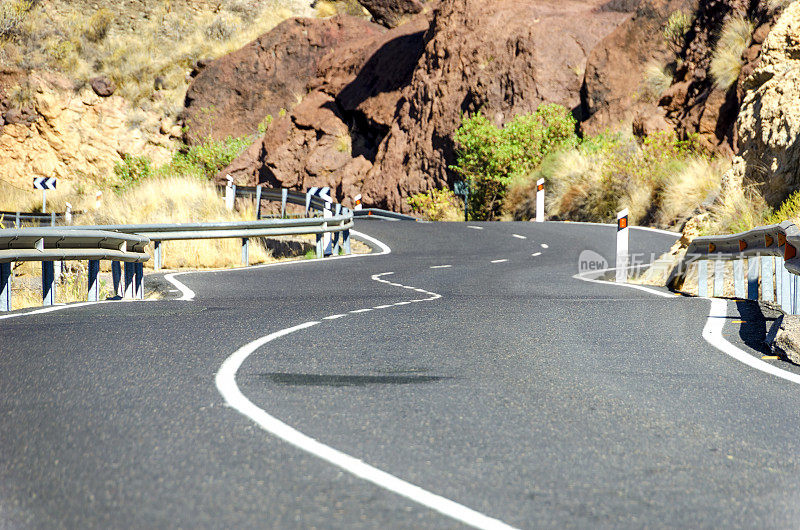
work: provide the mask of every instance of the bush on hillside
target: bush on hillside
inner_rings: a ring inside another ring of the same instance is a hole
[[[457,146],[457,164],[450,168],[464,177],[470,185],[470,212],[473,219],[493,220],[500,216],[507,187],[516,177],[532,172],[547,154],[554,150],[576,144],[575,120],[567,109],[558,105],[542,105],[532,114],[517,115],[503,127],[497,127],[480,113],[462,119],[462,124],[455,134]]]
[[[724,90],[728,89],[738,80],[743,64],[742,54],[747,49],[751,42],[754,25],[751,21],[741,16],[734,16],[727,21],[723,27],[713,53],[710,68],[710,72],[717,87]]]
[[[463,219],[463,204],[450,189],[435,189],[425,192],[416,194],[408,198],[407,201],[413,212],[430,221],[459,221]]]

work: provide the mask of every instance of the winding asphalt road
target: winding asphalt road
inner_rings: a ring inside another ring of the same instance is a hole
[[[389,246],[388,254],[177,276],[194,300],[97,304],[0,320],[0,528],[264,527],[269,528],[457,528],[466,526],[561,527],[798,527],[799,386],[754,369],[705,342],[709,302],[574,279],[580,252],[588,248],[610,257],[615,228],[553,223],[431,224],[360,220],[356,228]],[[766,321],[754,305],[729,303],[726,338],[757,358]],[[661,253],[675,238],[667,235],[633,230],[632,251]]]

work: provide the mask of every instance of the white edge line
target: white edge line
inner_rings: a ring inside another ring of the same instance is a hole
[[[31,315],[42,314],[74,308],[97,305],[104,304],[142,302],[152,302],[157,300],[144,299],[146,300],[130,299],[110,299],[94,302],[81,302],[55,305],[29,311],[0,316],[0,320],[23,317]]]
[[[589,278],[581,274],[575,274],[573,278],[592,283],[605,284],[620,287],[630,288],[643,291],[662,297],[674,299],[679,298],[673,293],[667,293],[641,285],[625,283],[620,283],[603,280]],[[605,269],[584,274],[594,274],[616,270],[612,268],[609,269]]]
[[[753,368],[796,384],[800,384],[800,375],[779,368],[763,361],[745,352],[728,341],[721,335],[727,315],[727,300],[716,298],[707,298],[711,303],[709,314],[702,333],[703,338],[712,346],[729,356]],[[586,278],[578,274],[574,278],[593,283],[600,283],[622,287],[628,287],[648,292],[659,296],[678,299],[679,297],[642,286],[630,284],[619,284],[615,282]]]
[[[800,384],[800,375],[784,370],[763,361],[749,354],[727,341],[722,335],[725,319],[728,315],[727,311],[728,303],[726,299],[710,298],[711,305],[708,318],[703,331],[703,338],[711,345],[742,363],[768,374],[778,377],[796,384]]]
[[[331,315],[323,318],[323,320],[334,320],[342,318],[348,316],[345,314],[338,314],[334,315]]]

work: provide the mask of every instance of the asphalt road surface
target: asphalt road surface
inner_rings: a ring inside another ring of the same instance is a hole
[[[749,367],[704,341],[710,302],[575,279],[580,252],[589,249],[612,258],[615,228],[553,223],[430,224],[363,220],[355,227],[392,248],[388,254],[178,276],[194,299],[97,304],[0,320],[0,528],[337,528],[588,527],[798,527],[800,421],[796,384]],[[758,360],[766,319],[754,305],[730,303],[723,335]],[[667,249],[675,237],[633,229],[630,250],[650,255]]]

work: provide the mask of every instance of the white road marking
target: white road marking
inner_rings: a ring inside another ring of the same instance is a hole
[[[412,302],[408,301],[402,301],[404,302],[400,302],[393,304],[396,306],[408,305]]]
[[[381,305],[373,307],[373,309],[379,310],[377,309],[383,309],[388,308],[393,306],[393,304],[389,304],[385,305]]]
[[[530,255],[533,257],[537,257],[543,254],[542,253],[542,252],[537,252]]]
[[[432,266],[429,268],[434,269],[440,269],[449,268],[453,266],[451,265],[440,265],[436,266]]]
[[[334,314],[336,315],[331,315],[323,318],[323,320],[334,320],[342,318],[348,316],[345,314]]]
[[[546,249],[550,248],[549,247],[549,246],[550,245],[542,243],[544,244],[541,244],[541,248]]]
[[[500,259],[496,260],[492,260],[491,263],[493,263],[493,264],[506,262],[509,260],[507,259]]]
[[[523,239],[523,240],[527,239],[527,237],[522,235],[516,234],[512,234],[512,236],[519,239]]]
[[[718,350],[751,367],[777,377],[784,379],[793,383],[800,384],[800,375],[779,368],[754,357],[727,341],[722,335],[722,331],[727,315],[727,299],[709,298],[711,305],[708,318],[702,334],[704,339]],[[673,293],[666,293],[640,285],[626,284],[586,278],[576,274],[574,278],[593,283],[600,283],[622,287],[633,288],[663,297],[678,299]]]
[[[722,352],[751,367],[766,373],[786,380],[796,384],[800,384],[800,375],[784,370],[763,361],[749,354],[732,344],[722,336],[722,331],[726,320],[728,303],[726,299],[712,298],[709,315],[703,331],[703,338],[710,344]]]
[[[349,312],[353,314],[355,314],[364,313],[369,312],[374,310],[371,308],[366,308],[362,309],[350,311]]]
[[[467,227],[472,229],[479,230],[483,230],[483,227],[476,226],[470,225],[467,226]]]
[[[236,382],[236,374],[243,363],[250,355],[268,343],[292,333],[319,325],[320,321],[311,321],[275,332],[255,340],[243,346],[226,359],[216,374],[215,381],[218,390],[229,406],[249,418],[267,432],[302,450],[307,452],[353,475],[474,528],[508,530],[514,528],[499,520],[492,518],[442,496],[433,493],[370,465],[363,461],[324,444],[295,429],[259,408],[242,393]],[[385,274],[378,274],[371,277],[375,280],[384,283],[391,283],[379,278]],[[429,301],[441,297],[435,293],[430,293],[432,297],[421,301]],[[408,286],[402,286],[408,289],[416,289]]]

